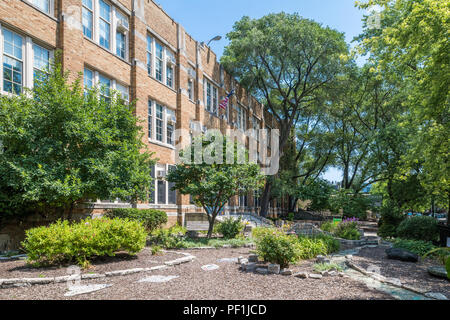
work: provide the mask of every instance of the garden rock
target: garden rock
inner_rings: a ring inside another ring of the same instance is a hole
[[[280,272],[280,265],[276,264],[269,264],[268,267],[268,273],[273,274],[279,274]]]
[[[428,273],[436,277],[447,279],[448,279],[447,274],[445,267],[437,266],[430,266],[432,267],[428,267],[427,272],[428,270]]]
[[[319,255],[318,257],[317,255],[316,262],[317,263],[330,263],[330,259],[326,258],[325,256]]]
[[[406,262],[417,262],[419,258],[417,254],[411,252],[403,249],[397,248],[390,248],[385,251],[389,259],[398,260]]]
[[[249,255],[248,261],[252,263],[254,263],[258,262],[258,255],[254,254],[250,254],[252,255]]]
[[[266,275],[269,273],[268,269],[264,268],[257,268],[255,271],[256,273]]]
[[[309,278],[316,279],[322,279],[323,276],[321,274],[317,274],[311,273],[310,275],[309,273]]]
[[[304,278],[308,278],[308,273],[306,272],[299,272],[295,274],[294,273],[294,277],[306,279]]]
[[[284,268],[286,269],[281,269],[280,272],[281,275],[288,276],[293,274],[292,270],[288,269]]]
[[[205,271],[210,271],[219,269],[219,266],[214,264],[208,264],[210,265],[205,265],[200,268]]]
[[[68,292],[63,295],[67,297],[83,294],[88,293],[89,293],[104,289],[113,285],[109,284],[92,284],[90,285],[84,285],[72,286],[70,287]]]
[[[251,272],[255,271],[257,267],[256,263],[249,263],[246,265],[246,269],[244,270]]]

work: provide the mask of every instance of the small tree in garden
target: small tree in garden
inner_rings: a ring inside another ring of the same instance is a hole
[[[248,155],[243,147],[236,143],[225,137],[221,137],[219,140],[209,141],[204,137],[197,137],[190,146],[179,153],[184,160],[173,170],[167,176],[168,181],[174,183],[173,189],[175,189],[183,195],[191,195],[195,202],[203,208],[207,214],[209,225],[207,237],[211,238],[215,221],[217,216],[221,211],[229,200],[233,196],[262,188],[264,181],[264,177],[260,172],[259,166],[255,163],[248,162]],[[243,163],[238,162],[239,155],[245,155]],[[215,158],[215,162],[211,164],[209,157]]]
[[[110,199],[117,198],[126,199],[132,202],[146,199],[151,185],[151,154],[145,151],[141,138],[142,132],[133,113],[134,104],[126,105],[119,95],[103,88],[101,96],[97,90],[83,92],[80,78],[70,85],[68,81],[68,73],[63,73],[58,55],[56,61],[52,66],[51,70],[35,84],[33,91],[16,96],[0,96],[0,139],[2,146],[0,153],[0,219],[9,216],[16,217],[25,213],[68,213],[70,219],[75,203],[92,199]]]

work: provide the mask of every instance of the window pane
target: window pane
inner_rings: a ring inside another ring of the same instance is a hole
[[[93,9],[92,4],[92,0],[83,0],[83,6],[85,6],[92,10]]]
[[[122,85],[118,83],[116,83],[116,87],[117,91],[119,91],[121,97],[125,102],[129,102],[129,92],[128,87]]]
[[[110,48],[110,24],[102,20],[100,20],[99,23],[100,28],[99,33],[100,45],[108,49]]]
[[[3,28],[4,42],[4,47],[5,53],[20,60],[22,59],[22,37],[8,30],[4,29]]]
[[[153,139],[152,125],[153,123],[153,113],[152,109],[153,107],[153,103],[150,99],[148,102],[148,135],[150,139]]]
[[[109,102],[110,101],[109,96],[110,98],[110,94],[111,80],[101,75],[99,77],[100,92],[101,98],[105,101]]]
[[[48,13],[49,13],[49,0],[33,0],[33,4],[42,10]]]
[[[50,51],[43,48],[35,44],[33,46],[34,55],[34,59],[33,64],[35,69],[36,68],[42,70],[47,70],[49,68],[50,52]]]
[[[163,142],[163,107],[160,105],[156,104],[156,139],[161,142]]]
[[[3,84],[3,90],[7,92],[19,94],[22,90],[22,62],[11,58],[5,55],[3,58],[3,75],[4,79]]]
[[[167,66],[167,71],[166,69],[167,77],[166,83],[169,87],[173,87],[173,71],[172,67]]]
[[[124,34],[122,33],[117,32],[116,35],[116,54],[122,58],[125,59],[126,51],[126,39]]]
[[[84,35],[89,38],[92,39],[93,21],[93,16],[92,12],[87,9],[84,7],[83,7],[82,11],[82,15],[83,33]]]
[[[100,7],[100,17],[108,22],[110,22],[110,13],[111,9],[109,5],[102,0],[99,1]]]

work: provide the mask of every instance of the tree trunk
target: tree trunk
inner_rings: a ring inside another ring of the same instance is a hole
[[[213,231],[215,221],[217,214],[215,214],[210,217],[208,215],[209,225],[207,236],[208,239],[211,239]]]
[[[269,204],[270,200],[271,184],[269,181],[267,181],[265,187],[264,191],[262,195],[261,202],[260,216],[263,217],[267,217],[268,213]]]

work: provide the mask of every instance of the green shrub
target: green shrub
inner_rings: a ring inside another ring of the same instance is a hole
[[[217,227],[217,232],[218,232],[223,235],[224,239],[232,239],[236,238],[238,234],[242,232],[245,226],[240,217],[237,219],[231,217],[224,219],[224,221],[219,223]]]
[[[252,229],[252,238],[256,240],[260,239],[265,236],[265,235],[270,234],[277,230],[278,229],[276,229],[272,227],[256,227]]]
[[[397,236],[404,239],[416,240],[431,241],[437,240],[439,236],[438,225],[437,220],[432,217],[424,216],[417,216],[405,220],[398,226],[397,231]]]
[[[329,235],[321,234],[320,235],[316,235],[311,238],[317,241],[320,241],[324,243],[327,249],[326,255],[327,254],[329,254],[337,252],[340,250],[340,241]]]
[[[58,221],[51,225],[34,228],[26,231],[26,237],[22,245],[28,256],[29,261],[36,266],[45,265],[52,265],[62,263],[76,262],[86,268],[89,264],[89,260],[94,257],[113,256],[119,251],[125,251],[129,254],[133,255],[142,250],[145,246],[146,238],[147,234],[141,222],[125,219],[114,218],[116,219],[103,218],[99,219],[89,219],[83,220],[77,223],[70,223],[67,221]]]
[[[391,202],[386,203],[388,204],[383,205],[380,211],[381,217],[379,222],[379,226],[378,235],[383,238],[387,238],[396,237],[397,233],[397,229],[400,224],[405,218],[405,217],[401,211],[401,209],[396,206]]]
[[[151,209],[122,208],[116,209],[111,209],[107,211],[106,216],[112,218],[126,218],[139,221],[143,223],[147,231],[150,232],[159,228],[160,228],[167,223],[167,214],[162,211]]]
[[[393,240],[393,246],[396,248],[401,248],[417,254],[417,255],[422,256],[426,254],[428,252],[436,248],[431,242],[427,241],[415,240],[411,240],[398,238]]]
[[[183,248],[185,247],[184,242],[184,236],[188,230],[178,225],[177,225],[167,229],[158,229],[152,232],[147,239],[149,243],[156,246],[160,246],[166,249],[170,249]]]
[[[328,232],[333,233],[337,226],[339,222],[331,221],[326,221],[328,222],[324,222],[320,227],[321,230]]]
[[[298,262],[301,256],[301,249],[299,243],[295,235],[287,235],[281,232],[277,231],[273,231],[272,233],[267,233],[258,238],[256,242],[256,249],[258,256],[267,261],[272,263],[279,264],[283,268],[288,267],[290,263],[294,263]]]
[[[287,220],[290,221],[294,221],[295,215],[295,214],[291,212],[291,213],[288,214]]]
[[[344,220],[337,225],[334,231],[334,235],[342,239],[353,240],[359,240],[361,236],[361,235],[358,229],[358,225],[357,220],[353,219],[348,219]]]

